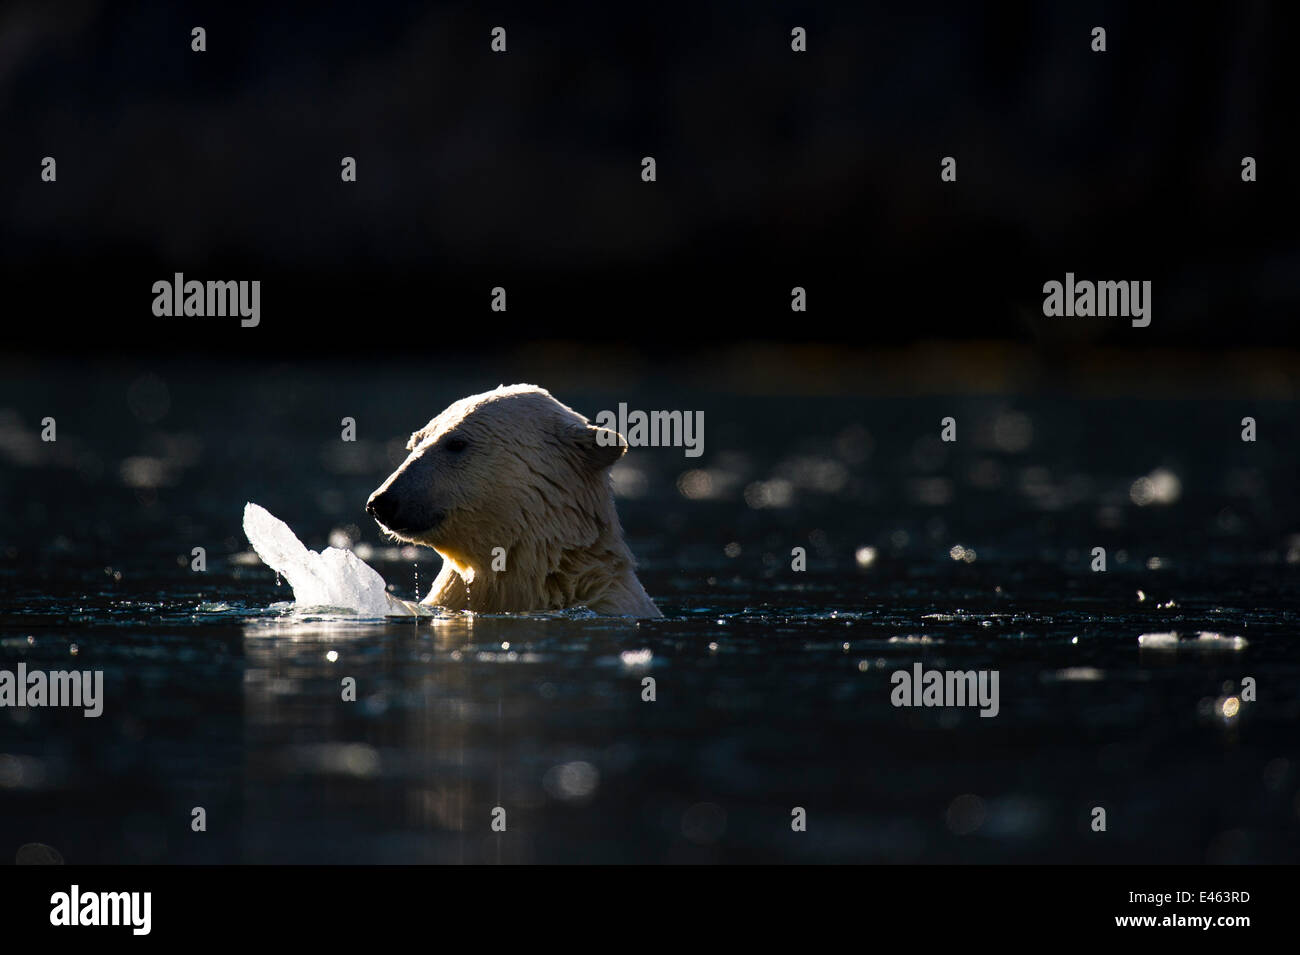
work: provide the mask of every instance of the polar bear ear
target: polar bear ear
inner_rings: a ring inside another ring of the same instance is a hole
[[[623,436],[614,430],[590,425],[581,425],[572,429],[571,434],[573,439],[578,445],[584,459],[595,470],[600,470],[611,466],[626,452],[627,444]]]

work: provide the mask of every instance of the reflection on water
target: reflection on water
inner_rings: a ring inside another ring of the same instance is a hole
[[[371,862],[682,861],[1295,861],[1300,847],[1300,658],[1294,578],[1300,559],[1294,407],[1255,408],[1277,437],[1256,446],[1216,438],[1241,416],[1217,404],[993,399],[751,399],[705,394],[559,394],[588,414],[624,399],[638,407],[700,407],[706,414],[706,454],[693,460],[667,449],[633,449],[615,475],[625,527],[665,619],[636,622],[579,613],[370,621],[290,608],[288,589],[248,555],[238,527],[244,500],[263,500],[313,547],[353,546],[404,599],[422,595],[438,568],[432,553],[388,546],[360,510],[405,431],[480,383],[346,382],[303,374],[223,389],[219,380],[91,380],[86,410],[62,410],[56,450],[33,437],[51,390],[32,383],[0,394],[0,484],[13,505],[0,522],[0,668],[102,668],[106,711],[97,721],[50,708],[0,710],[0,854],[42,842],[71,862],[146,861]],[[1000,671],[999,716],[971,709],[891,707],[891,674],[913,667]],[[344,413],[357,416],[366,445],[340,451],[332,425]],[[940,418],[958,419],[958,443],[938,441]],[[1107,808],[1107,832],[1090,831],[1092,807]],[[207,548],[207,572],[191,571],[192,547]],[[189,827],[196,806],[207,811],[207,833]],[[794,808],[807,810],[807,832],[791,831]],[[1094,573],[1095,547],[1105,547],[1106,573]],[[803,548],[808,569],[794,572],[792,549]],[[507,829],[490,828],[499,806]]]

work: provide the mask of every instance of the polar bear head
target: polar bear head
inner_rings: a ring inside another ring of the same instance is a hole
[[[396,539],[431,546],[463,571],[489,565],[496,548],[511,552],[557,552],[590,546],[610,527],[618,528],[607,469],[625,452],[626,444],[616,432],[590,425],[587,419],[534,385],[513,385],[458,400],[409,438],[407,458],[369,498],[366,510]]]

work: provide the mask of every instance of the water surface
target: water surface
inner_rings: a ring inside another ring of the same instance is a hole
[[[53,709],[0,710],[0,854],[43,841],[72,862],[980,861],[1295,862],[1300,845],[1300,654],[1297,650],[1297,419],[1294,404],[996,397],[753,397],[639,380],[622,389],[540,381],[586,415],[618,406],[704,409],[706,454],[691,460],[675,449],[634,448],[615,473],[624,525],[664,619],[638,622],[579,613],[373,621],[293,610],[288,589],[248,554],[239,525],[245,501],[264,504],[312,546],[353,545],[404,598],[424,595],[439,566],[431,551],[392,548],[363,513],[364,499],[403,455],[404,438],[453,399],[500,383],[480,376],[252,366],[238,373],[170,365],[14,375],[0,389],[0,668],[102,668],[107,698],[101,719]],[[920,661],[928,668],[997,669],[1000,713],[890,706],[890,674]],[[1267,441],[1239,441],[1243,413],[1265,422]],[[1141,635],[1181,635],[1175,648],[1140,647]],[[339,441],[341,417],[357,418],[359,442]],[[940,418],[957,418],[957,443],[939,441]],[[58,419],[58,442],[38,440],[45,414]],[[207,833],[191,832],[191,809],[206,809]],[[1107,572],[1090,571],[1095,546],[1107,548]],[[206,547],[207,572],[190,570],[194,546]],[[807,832],[791,831],[792,808],[807,809]],[[1107,809],[1107,832],[1089,829],[1095,806]],[[1241,702],[1242,678],[1254,678],[1258,700]],[[506,809],[507,832],[489,829],[496,806]],[[791,570],[793,547],[806,551],[807,571]],[[340,699],[345,677],[356,680],[356,702]],[[656,701],[642,701],[644,678],[655,679]]]

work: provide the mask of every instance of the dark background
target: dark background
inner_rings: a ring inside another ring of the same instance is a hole
[[[679,357],[700,347],[757,339],[883,345],[978,339],[1025,345],[1039,355],[1076,354],[1086,341],[1136,350],[1286,345],[1300,296],[1294,153],[1296,11],[1287,4],[573,4],[318,4],[36,3],[0,6],[0,272],[5,304],[0,343],[16,354],[231,355],[253,358],[486,352],[541,338],[629,346],[642,356]],[[1069,271],[1083,278],[1152,280],[1155,317],[1146,330],[1119,319],[1043,319],[1041,284]],[[155,319],[150,285],[179,271],[189,278],[262,280],[262,326],[243,330],[235,319]],[[791,286],[808,288],[808,315],[790,313]],[[507,287],[508,314],[489,311],[489,289]],[[509,53],[491,53],[489,30],[507,27]],[[959,182],[939,181],[940,158],[957,157]],[[807,27],[809,52],[790,52],[790,28]],[[359,181],[340,182],[340,158],[357,158]],[[1257,158],[1259,182],[1240,181],[1242,156]],[[207,28],[207,53],[190,51],[190,28]],[[39,180],[44,155],[58,160],[58,183]],[[640,159],[657,158],[658,182],[640,181]],[[1108,52],[1092,53],[1090,30],[1107,27]],[[1276,369],[1295,360],[1274,355],[1262,363]]]

